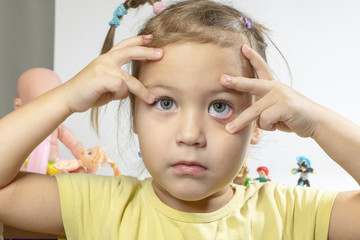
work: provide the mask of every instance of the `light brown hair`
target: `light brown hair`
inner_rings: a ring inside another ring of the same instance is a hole
[[[148,47],[160,48],[168,44],[192,42],[201,43],[212,43],[224,47],[235,47],[239,46],[239,55],[241,45],[247,44],[261,55],[266,62],[266,55],[265,53],[267,45],[264,40],[267,35],[267,29],[263,26],[251,20],[253,24],[250,30],[243,17],[250,18],[243,13],[231,7],[208,0],[186,0],[171,5],[161,13],[149,19],[137,35],[143,35],[152,34],[154,37]],[[111,26],[103,46],[102,53],[109,51],[113,45],[115,29],[115,26]],[[157,0],[126,0],[124,4],[125,9],[136,8],[146,3],[154,4]],[[132,74],[135,78],[139,77],[141,61],[132,61]],[[98,108],[92,111],[92,119],[95,126],[97,126],[97,116]],[[131,104],[132,112],[134,111],[134,94],[129,94]],[[244,64],[251,67],[247,60],[243,57]]]

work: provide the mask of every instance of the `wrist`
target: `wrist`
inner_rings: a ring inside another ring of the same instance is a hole
[[[76,96],[72,96],[75,95],[71,92],[73,92],[73,88],[70,83],[71,80],[67,81],[69,82],[66,82],[59,87],[59,89],[61,92],[62,97],[61,100],[64,105],[64,113],[68,116],[69,116],[74,113],[78,112],[75,107],[76,105],[74,101],[75,98],[76,100]]]
[[[317,142],[321,141],[322,138],[326,138],[328,137],[330,132],[336,128],[338,115],[330,110],[322,106],[318,105],[319,109],[316,110],[314,116],[317,116],[316,117],[313,122],[313,130],[311,136],[311,138],[315,140]]]

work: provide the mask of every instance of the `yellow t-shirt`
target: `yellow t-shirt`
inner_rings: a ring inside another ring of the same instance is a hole
[[[153,190],[150,178],[142,181],[126,176],[114,177],[83,174],[61,174],[56,176],[59,187],[63,222],[66,234],[68,240],[113,239],[132,239],[177,240],[185,239],[189,240],[236,239],[307,239],[327,239],[330,216],[336,193],[332,192],[300,187],[289,188],[275,183],[253,183],[247,187],[232,185],[235,190],[235,194],[228,204],[215,212],[207,213],[188,213],[175,210],[162,203]]]

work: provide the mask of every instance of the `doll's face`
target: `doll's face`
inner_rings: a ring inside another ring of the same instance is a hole
[[[60,85],[61,81],[58,75],[54,72],[48,69],[40,68],[33,68],[23,73],[20,77],[18,81],[17,90],[18,100],[19,98],[21,102],[14,108],[20,107],[33,100],[46,92]]]
[[[260,177],[263,178],[267,178],[267,176],[265,172],[264,171],[260,171],[258,172]]]
[[[208,204],[214,203],[216,209],[227,202],[231,191],[229,184],[238,173],[251,139],[253,127],[249,125],[236,134],[230,134],[225,131],[225,125],[232,120],[252,104],[252,96],[224,88],[219,81],[222,74],[250,77],[248,71],[242,66],[240,58],[240,49],[222,48],[212,44],[200,44],[191,43],[180,45],[168,45],[163,47],[164,55],[162,60],[154,62],[143,62],[139,79],[157,99],[155,104],[149,105],[136,98],[134,116],[134,131],[138,134],[141,152],[144,163],[153,178],[153,186],[156,193],[163,202],[176,209],[184,211],[208,211],[200,208],[204,206],[204,201]]]

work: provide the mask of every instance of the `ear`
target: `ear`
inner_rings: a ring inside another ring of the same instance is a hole
[[[14,107],[15,110],[21,107],[22,106],[22,102],[20,98],[15,98],[13,103]]]
[[[262,129],[259,128],[255,122],[253,125],[251,140],[250,143],[254,145],[258,144],[260,141],[262,137],[263,133]]]

